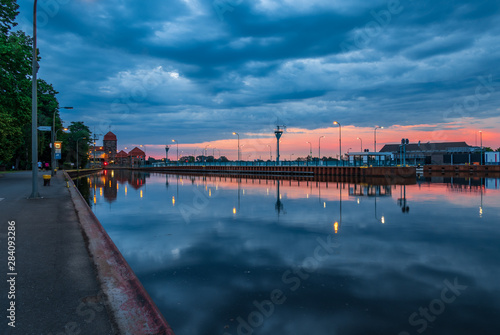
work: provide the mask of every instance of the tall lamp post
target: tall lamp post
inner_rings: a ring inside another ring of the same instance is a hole
[[[341,125],[338,121],[334,121],[333,123],[334,125],[338,125],[339,127],[339,159],[340,161],[342,157],[341,140]]]
[[[240,150],[239,137],[239,133],[235,132],[231,133],[234,135],[237,135],[238,140],[237,144],[238,142],[238,161],[240,161]]]
[[[318,153],[318,157],[320,161],[321,159],[321,153],[320,155],[321,149],[321,138],[325,138],[325,136],[320,136],[319,138]]]
[[[172,142],[175,143],[176,143],[177,147],[177,163],[179,161],[179,157],[178,144],[177,140],[173,139]]]
[[[56,134],[55,125],[55,119],[56,113],[58,109],[73,109],[73,107],[61,107],[55,109],[53,115],[52,136],[51,141],[52,145],[51,152],[51,175],[54,176],[55,172],[55,167],[56,163],[55,156],[55,132]]]
[[[33,39],[32,62],[32,192],[30,196],[31,199],[39,198],[38,185],[38,135],[37,128],[38,124],[37,117],[37,74],[38,70],[37,53],[37,28],[36,24],[37,4],[37,0],[34,0],[33,19]]]
[[[364,151],[363,150],[362,139],[358,137],[357,139],[359,139],[361,141],[360,152]]]
[[[383,129],[383,127],[377,126],[375,126],[374,131],[374,152],[377,152],[376,145],[376,133],[377,129]]]
[[[269,147],[270,161],[272,161],[272,156],[271,145],[267,145],[267,147]]]
[[[306,143],[310,144],[310,154],[312,160],[312,143],[308,141]]]
[[[480,135],[480,141],[481,151],[480,164],[483,165],[483,151],[482,136],[482,131],[479,131]]]
[[[207,148],[212,145],[206,145],[204,151],[204,157],[205,163],[207,160],[207,156],[206,158],[207,154]]]
[[[77,158],[76,156],[77,168],[77,174],[79,171],[79,148],[78,141],[84,139],[86,139],[86,137],[80,137],[82,138],[78,138],[76,142],[76,154]]]

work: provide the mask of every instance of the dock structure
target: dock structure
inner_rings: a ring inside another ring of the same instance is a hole
[[[447,174],[451,173],[468,174],[500,174],[500,165],[424,165],[424,174],[428,175]]]
[[[162,167],[150,167],[132,168],[136,170],[171,172],[186,172],[209,173],[256,174],[279,175],[300,175],[323,176],[348,176],[371,177],[407,177],[412,178],[416,176],[416,167],[388,167],[384,166],[378,167],[342,167],[320,166],[227,166],[219,166],[213,165],[209,166],[197,165],[173,165]],[[107,169],[117,169],[117,167],[112,166],[108,166]],[[125,169],[131,169],[128,167]]]

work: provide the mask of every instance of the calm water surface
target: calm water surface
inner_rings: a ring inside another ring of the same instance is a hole
[[[101,174],[80,179],[79,186],[99,219],[177,335],[282,334],[395,334],[498,334],[500,327],[500,178],[470,179],[448,178],[422,179],[412,185],[377,185],[299,180],[274,180],[212,176],[186,176],[123,171],[105,171]]]

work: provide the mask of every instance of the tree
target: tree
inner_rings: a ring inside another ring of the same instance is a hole
[[[498,152],[500,152],[500,147],[495,150]]]
[[[0,0],[0,165],[11,163],[18,168],[28,168],[30,163],[31,145],[31,91],[32,53],[33,39],[21,31],[11,32],[12,27],[18,25],[15,21],[19,6],[15,0]],[[52,86],[41,79],[38,79],[38,111],[39,125],[52,125],[52,119],[58,105],[56,97],[57,93]],[[40,132],[38,145],[40,160],[50,161],[50,132]],[[56,130],[61,128],[61,120],[56,116]],[[38,61],[42,58],[38,57]]]
[[[91,142],[91,132],[89,128],[82,122],[71,122],[71,124],[68,128],[69,132],[62,135],[57,139],[62,141],[62,160],[67,163],[71,163],[72,162],[76,164],[77,159],[76,154],[76,146],[78,141],[78,161],[80,166],[85,166],[88,160],[89,145]]]
[[[0,147],[2,147],[0,154],[0,163],[12,160],[21,146],[25,143],[25,134],[23,128],[30,123],[31,117],[30,113],[31,107],[31,81],[29,76],[31,71],[31,46],[32,40],[22,32],[16,32],[9,35],[1,35],[0,40],[0,123]]]
[[[17,25],[15,19],[19,13],[18,10],[19,6],[15,0],[0,0],[0,35],[7,35],[11,28]]]

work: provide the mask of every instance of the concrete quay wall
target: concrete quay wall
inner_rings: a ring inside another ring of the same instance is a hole
[[[407,178],[414,178],[416,175],[416,167],[333,167],[311,166],[213,166],[209,165],[205,166],[195,165],[180,165],[178,166],[156,167],[149,167],[135,168],[135,170],[166,172],[186,172],[209,173],[232,173],[278,175],[300,175],[323,176],[340,176],[363,177]],[[107,169],[115,169],[118,167],[110,166]]]

